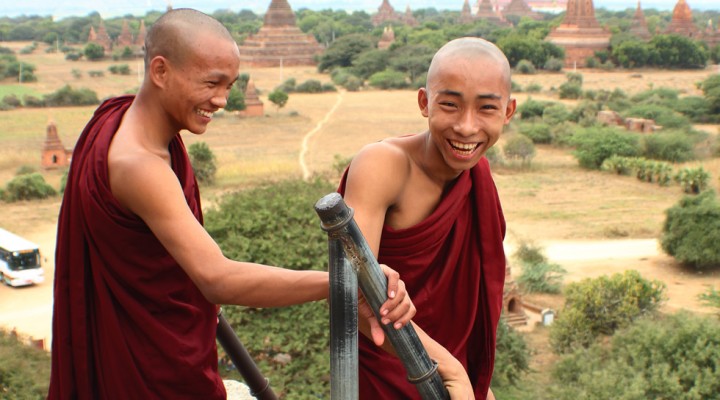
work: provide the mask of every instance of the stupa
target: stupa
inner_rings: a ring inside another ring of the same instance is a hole
[[[670,23],[664,32],[667,34],[676,34],[693,38],[697,38],[701,32],[694,23],[691,9],[685,0],[678,0],[674,8],[672,19]]]
[[[245,102],[246,108],[241,113],[241,115],[246,116],[264,116],[264,103],[260,100],[253,82],[249,79],[246,89],[244,93],[245,98]]]
[[[472,14],[472,11],[469,4],[469,0],[465,0],[458,21],[458,23],[463,24],[468,24],[473,22],[474,18]]]
[[[139,30],[135,40],[135,44],[136,46],[140,46],[144,50],[146,34],[147,34],[146,28],[144,20],[141,19],[140,24]]]
[[[478,10],[476,14],[476,19],[482,19],[487,20],[497,25],[510,25],[500,13],[496,12],[495,8],[491,1],[492,0],[480,0],[478,4]]]
[[[648,29],[647,23],[645,19],[644,14],[642,10],[640,1],[638,0],[637,7],[634,17],[631,23],[631,27],[629,33],[634,35],[645,41],[647,41],[652,37]]]
[[[382,36],[377,45],[378,49],[388,49],[392,44],[395,40],[395,36],[394,31],[391,25],[387,25],[384,29]]]
[[[413,15],[409,4],[408,4],[404,15],[401,19],[402,22],[407,25],[413,27],[418,25],[418,22]]]
[[[127,20],[123,20],[122,28],[121,29],[121,33],[118,37],[115,44],[119,47],[129,47],[133,45],[133,37],[130,31],[129,26]]]
[[[101,45],[104,49],[105,53],[109,53],[112,49],[112,41],[108,34],[103,21],[101,20],[97,31],[94,30],[92,26],[90,32],[89,36],[88,41],[94,43]]]
[[[317,41],[313,35],[303,33],[296,25],[295,16],[287,0],[272,0],[264,18],[264,23],[259,32],[248,37],[239,47],[241,62],[243,66],[256,67],[269,67],[307,65],[316,65],[316,57],[323,53],[323,48]]]
[[[390,5],[389,0],[383,0],[383,1],[379,8],[377,13],[372,17],[372,21],[373,25],[377,26],[389,22],[396,22],[400,19],[393,7]]]
[[[506,18],[511,16],[517,18],[518,20],[523,17],[528,17],[537,20],[541,19],[542,17],[540,14],[532,10],[530,6],[523,0],[512,0],[509,4],[505,6],[502,13]]]
[[[584,67],[587,58],[594,56],[595,52],[609,49],[611,33],[605,28],[600,26],[595,17],[593,0],[569,0],[565,17],[561,25],[552,29],[545,39],[565,49],[565,58],[564,63],[566,67]]]
[[[46,137],[43,145],[41,157],[41,167],[47,169],[53,169],[65,167],[69,165],[72,152],[65,149],[59,138],[56,125],[53,121],[49,121],[46,130]]]

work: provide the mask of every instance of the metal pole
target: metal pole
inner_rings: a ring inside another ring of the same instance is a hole
[[[341,242],[347,258],[357,272],[359,284],[365,298],[368,302],[379,320],[378,310],[387,297],[387,280],[379,266],[373,254],[353,218],[353,212],[338,193],[331,193],[320,199],[315,205],[315,210],[322,221],[322,226],[332,238]],[[382,325],[386,335],[394,347],[408,374],[408,380],[415,385],[423,400],[449,399],[449,395],[437,371],[437,363],[430,359],[426,351],[422,345],[412,325],[408,324],[399,330]]]
[[[224,349],[244,379],[250,389],[252,396],[259,400],[277,400],[277,397],[270,386],[268,379],[264,377],[252,358],[222,314],[222,309],[218,313],[218,323],[216,335],[218,341]]]
[[[357,275],[345,258],[342,245],[338,240],[329,237],[329,269],[330,291],[329,299],[330,313],[330,353],[331,399],[338,400],[355,400],[359,399],[358,372],[358,287]]]

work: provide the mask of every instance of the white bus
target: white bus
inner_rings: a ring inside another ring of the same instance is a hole
[[[0,228],[0,280],[6,284],[15,287],[42,283],[44,280],[44,273],[41,264],[41,259],[38,245],[31,242],[12,233]]]

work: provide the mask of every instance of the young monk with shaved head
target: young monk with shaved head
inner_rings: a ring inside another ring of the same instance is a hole
[[[203,134],[216,111],[224,107],[239,70],[239,49],[227,30],[213,18],[194,10],[180,9],[165,13],[151,28],[146,38],[145,77],[137,95],[117,97],[104,102],[97,110],[76,143],[59,218],[56,257],[50,399],[225,399],[225,390],[217,369],[216,328],[216,304],[237,304],[258,307],[284,306],[328,298],[328,274],[320,271],[295,271],[227,259],[203,227],[198,187],[179,131]],[[397,329],[410,321],[415,310],[397,273],[384,267],[389,279],[389,299],[380,309]],[[379,345],[383,341],[382,331],[368,308],[364,311],[373,327],[365,330]]]
[[[418,91],[418,103],[422,115],[428,119],[428,130],[419,134],[388,139],[366,146],[354,157],[339,188],[349,206],[355,210],[354,217],[370,246],[380,261],[399,271],[418,310],[413,322],[431,358],[438,362],[440,373],[453,399],[494,399],[489,387],[493,369],[497,325],[501,310],[505,270],[505,257],[503,247],[505,224],[498,196],[485,154],[495,143],[515,112],[516,102],[510,96],[510,69],[507,59],[495,45],[479,38],[460,38],[447,43],[434,56],[427,75],[427,85]],[[360,399],[419,399],[418,391],[409,383],[400,360],[360,337]]]

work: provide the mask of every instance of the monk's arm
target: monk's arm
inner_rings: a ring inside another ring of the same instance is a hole
[[[387,144],[379,143],[365,147],[353,160],[348,173],[344,198],[349,207],[354,208],[354,218],[374,255],[378,255],[381,236],[386,214],[401,194],[410,172],[406,155]],[[438,362],[439,372],[453,399],[470,399],[474,397],[469,379],[462,365],[450,352],[424,332],[421,328],[413,324],[419,338],[431,358]],[[359,319],[359,330],[368,336],[367,321]],[[385,342],[381,347],[392,354],[396,354],[390,343]]]
[[[260,307],[286,306],[326,298],[328,294],[328,274],[320,271],[298,271],[230,260],[225,257],[219,247],[196,219],[189,208],[177,178],[167,164],[157,157],[145,156],[140,159],[120,160],[111,165],[110,178],[112,192],[120,204],[143,219],[162,244],[181,266],[209,301],[218,304],[237,304]]]

